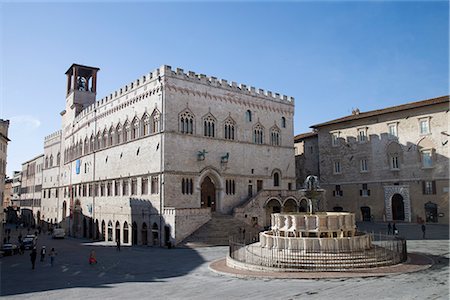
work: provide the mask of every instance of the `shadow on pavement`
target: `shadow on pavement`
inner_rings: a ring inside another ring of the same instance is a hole
[[[49,257],[46,257],[44,262],[40,262],[38,257],[35,270],[31,270],[30,251],[26,251],[25,254],[1,258],[1,277],[0,294],[4,296],[71,288],[79,287],[110,288],[112,284],[128,282],[162,282],[169,278],[185,275],[204,263],[204,259],[194,249],[180,248],[167,249],[163,248],[135,247],[121,247],[121,252],[117,251],[115,246],[102,243],[94,243],[77,239],[67,238],[63,240],[53,240],[44,235],[40,235],[38,241],[38,254],[42,245],[46,245],[49,252],[53,246],[58,253],[53,268],[50,264]],[[95,250],[98,264],[89,266],[88,260],[91,250]]]

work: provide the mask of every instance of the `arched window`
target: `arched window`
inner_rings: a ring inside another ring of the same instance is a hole
[[[48,168],[49,164],[49,159],[47,156],[45,159],[45,168]]]
[[[224,137],[225,139],[234,140],[235,138],[235,122],[230,118],[228,118],[224,123]]]
[[[248,122],[252,122],[252,112],[249,110],[247,110],[246,113],[246,121]]]
[[[116,133],[115,131],[116,139],[115,137],[116,141],[116,144],[120,144],[122,141],[121,136],[122,138],[122,127],[120,123],[116,126]]]
[[[141,128],[142,136],[145,136],[149,134],[150,132],[150,118],[147,113],[145,113],[142,118],[141,121]]]
[[[52,167],[53,165],[53,155],[51,155],[50,158],[49,163],[49,167]]]
[[[185,111],[179,115],[179,118],[180,132],[184,134],[193,134],[194,130],[194,118],[193,114],[186,110],[187,111]]]
[[[263,144],[264,142],[264,137],[263,130],[264,130],[262,126],[258,123],[253,129],[253,142],[256,144]]]
[[[128,224],[125,220],[123,230],[123,243],[126,244],[129,242],[129,231]]]
[[[67,205],[66,201],[64,201],[62,207],[62,218],[65,219],[67,215]]]
[[[114,129],[112,126],[109,128],[108,135],[108,146],[113,146],[114,144]]]
[[[280,131],[276,126],[271,129],[271,145],[278,146],[280,145]]]
[[[113,241],[113,226],[112,221],[109,221],[108,224],[108,236],[107,240],[109,241]]]
[[[152,133],[156,133],[160,131],[160,112],[156,109],[155,109],[152,114],[151,118],[152,122],[152,128],[151,126]]]
[[[60,158],[61,156],[59,152],[58,152],[56,160],[56,163],[59,167],[60,163]]]
[[[122,133],[123,138],[123,142],[125,143],[127,142],[129,138],[130,124],[128,121],[126,121],[123,127],[123,135]]]
[[[396,142],[392,142],[388,145],[387,149],[387,153],[389,162],[390,169],[393,170],[399,170],[400,168],[403,156],[403,152],[402,148],[400,144]]]
[[[84,144],[84,153],[85,155],[89,153],[89,142],[87,137],[85,137]]]
[[[210,114],[207,115],[207,116],[203,118],[204,132],[204,136],[209,137],[215,137],[215,121],[214,117]]]
[[[273,183],[274,187],[276,187],[280,186],[280,176],[278,172],[274,172],[273,177]]]
[[[115,238],[116,241],[120,241],[120,235],[121,229],[120,222],[118,221],[116,221],[115,227],[116,231]]]
[[[95,148],[95,139],[94,134],[91,134],[90,141],[90,152],[94,152]]]
[[[139,125],[140,123],[138,118],[136,117],[135,117],[132,123],[131,130],[131,140],[133,140],[139,137]]]
[[[282,128],[286,128],[286,121],[285,117],[282,117],[281,120],[281,126]]]
[[[100,131],[99,131],[96,136],[96,146],[95,144],[96,150],[100,150],[101,148],[101,140],[102,136]]]
[[[145,222],[142,224],[141,237],[142,241],[142,245],[147,245],[147,226]]]
[[[78,144],[78,155],[81,156],[83,155],[83,142],[81,138]]]
[[[107,128],[105,128],[102,135],[102,148],[104,148],[108,147],[108,131],[105,129]]]

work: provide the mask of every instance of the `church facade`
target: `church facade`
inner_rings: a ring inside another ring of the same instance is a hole
[[[97,68],[74,64],[66,71],[67,83],[65,108],[61,113],[63,128],[45,138],[42,179],[41,220],[51,224],[62,224],[71,235],[115,241],[119,239],[124,244],[164,245],[168,243],[177,244],[209,220],[212,214],[232,214],[235,208],[246,203],[264,190],[276,192],[295,190],[295,170],[293,133],[294,98],[244,85],[177,69],[165,65],[116,90],[100,100],[96,100]],[[268,214],[263,214],[256,223],[263,225]]]

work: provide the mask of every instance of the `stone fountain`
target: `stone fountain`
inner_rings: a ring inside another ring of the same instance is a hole
[[[275,213],[271,215],[271,226],[270,230],[259,233],[259,242],[252,243],[244,246],[242,242],[231,241],[230,248],[230,253],[227,259],[227,265],[234,268],[244,269],[297,271],[301,270],[334,271],[346,270],[358,268],[369,268],[396,264],[406,259],[406,242],[402,240],[396,240],[392,238],[382,238],[378,235],[378,240],[374,243],[374,235],[357,231],[354,213],[346,212],[319,212],[320,201],[318,195],[324,191],[319,187],[319,182],[316,176],[308,176],[305,182],[303,191],[308,199],[308,212]]]

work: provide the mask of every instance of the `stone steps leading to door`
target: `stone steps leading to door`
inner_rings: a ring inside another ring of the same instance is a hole
[[[178,246],[194,247],[207,246],[225,246],[229,245],[229,237],[231,236],[238,235],[244,228],[247,235],[251,233],[256,234],[259,230],[248,225],[238,220],[232,216],[217,213],[213,213],[211,220],[198,229],[192,234],[181,242]]]

